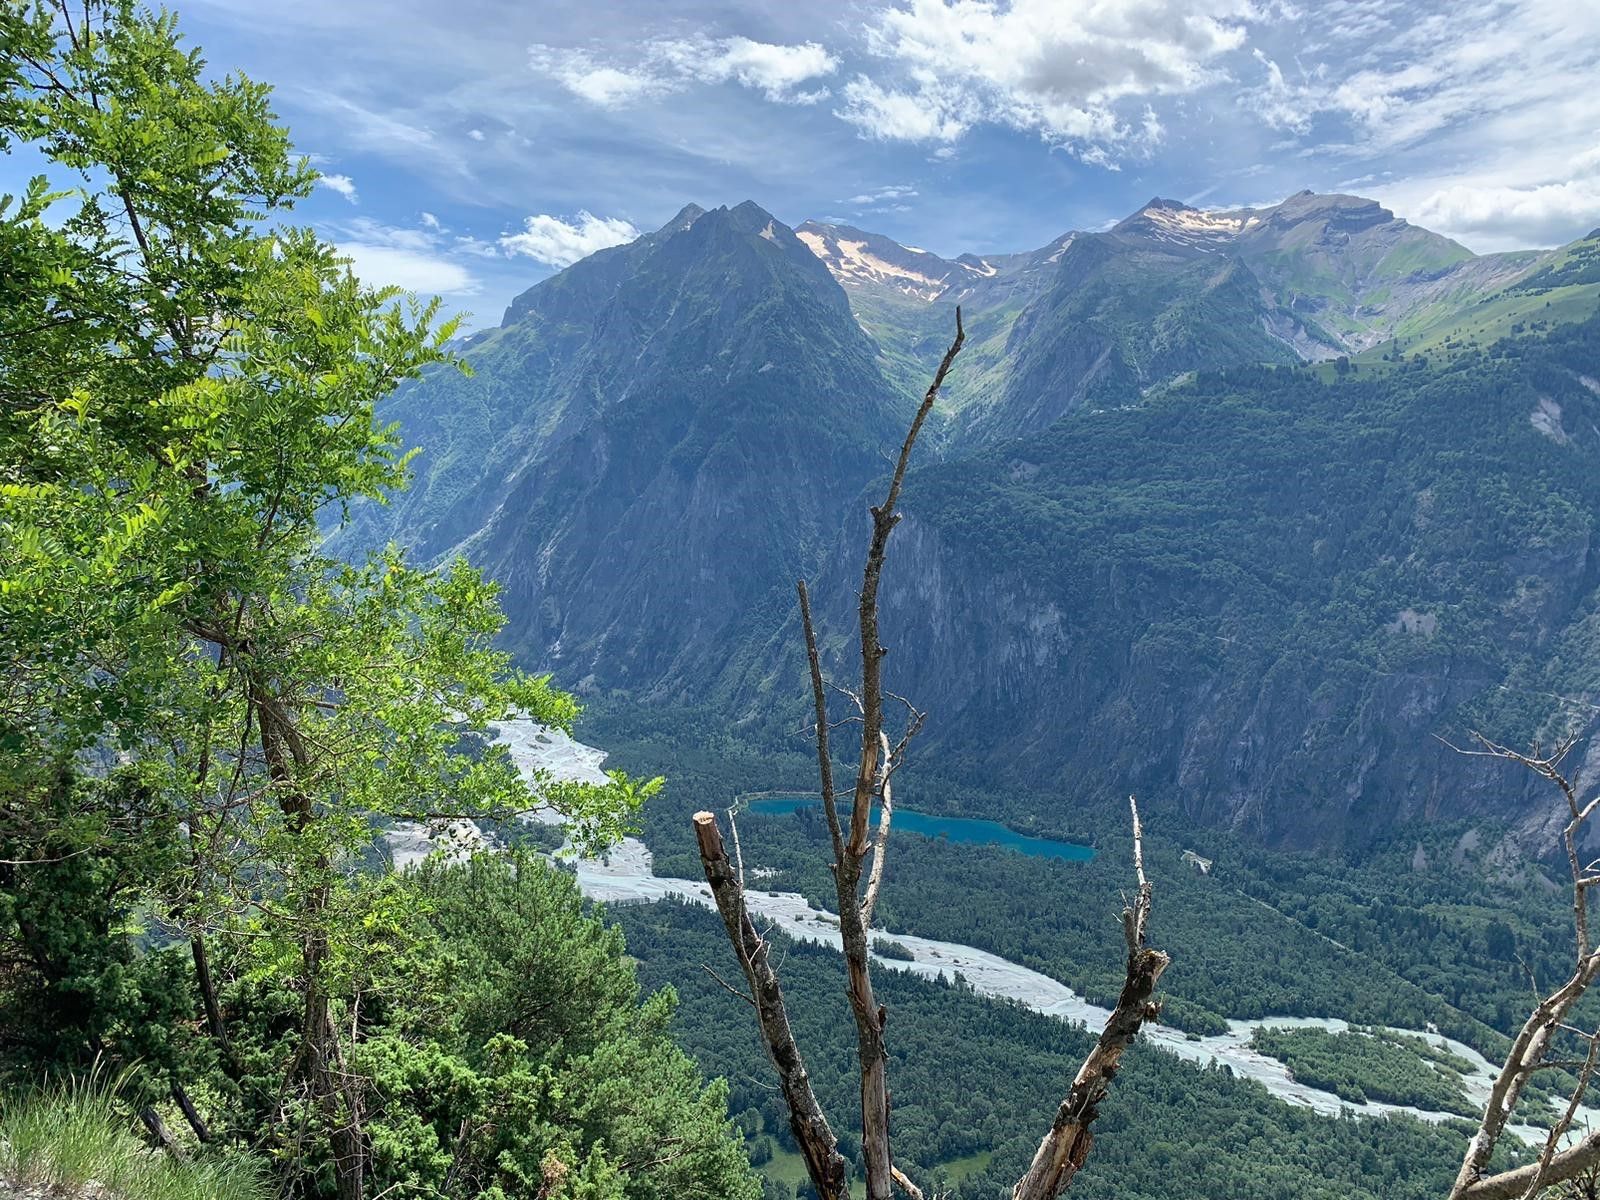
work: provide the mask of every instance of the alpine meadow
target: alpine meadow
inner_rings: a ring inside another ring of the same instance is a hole
[[[1600,347],[1600,14],[1554,0],[1292,5],[1238,0],[488,3],[0,0],[0,1200],[1596,1200],[1600,1173]]]

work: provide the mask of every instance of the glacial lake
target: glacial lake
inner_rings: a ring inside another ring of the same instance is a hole
[[[1095,854],[1091,848],[1074,843],[1024,835],[994,821],[970,818],[928,815],[911,809],[895,807],[892,829],[934,838],[942,838],[957,844],[997,845],[1028,855],[1077,862],[1090,861]],[[748,811],[762,815],[788,815],[807,807],[820,806],[820,796],[796,794],[753,798],[747,804]],[[849,806],[840,806],[846,812]]]

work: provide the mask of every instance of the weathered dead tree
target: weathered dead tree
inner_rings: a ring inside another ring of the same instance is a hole
[[[893,1163],[886,1041],[887,1012],[874,995],[868,946],[873,912],[883,881],[893,810],[893,779],[926,714],[883,687],[878,595],[889,537],[901,518],[896,509],[914,446],[965,338],[958,308],[955,338],[944,356],[903,441],[883,504],[871,506],[872,533],[862,579],[858,612],[860,675],[858,690],[836,687],[825,680],[807,585],[799,580],[797,592],[814,708],[814,732],[822,805],[832,844],[832,862],[848,997],[856,1031],[862,1119],[861,1142],[868,1200],[889,1200],[896,1186],[913,1200],[922,1200],[921,1190]],[[703,869],[747,984],[764,1047],[776,1069],[794,1137],[821,1200],[848,1200],[850,1167],[813,1089],[790,1025],[782,988],[769,951],[747,908],[737,839],[734,862],[729,860],[715,814],[702,811],[692,817]],[[1029,1169],[1013,1189],[1014,1200],[1053,1200],[1070,1182],[1093,1144],[1089,1130],[1122,1055],[1144,1022],[1158,1013],[1152,994],[1169,958],[1146,944],[1152,893],[1142,865],[1142,834],[1136,805],[1131,800],[1137,892],[1122,914],[1127,952],[1126,979],[1116,1007],[1057,1112]],[[860,726],[859,758],[847,813],[841,815],[830,744],[831,730],[847,725]],[[829,687],[848,698],[853,712],[839,721],[830,720]],[[886,700],[905,710],[905,723],[897,739],[890,736],[885,715]]]
[[[1600,1051],[1600,1030],[1585,1030],[1569,1024],[1568,1017],[1600,972],[1600,951],[1589,938],[1588,890],[1600,884],[1600,860],[1583,863],[1579,850],[1584,829],[1600,804],[1600,795],[1582,803],[1575,775],[1569,779],[1560,768],[1576,739],[1564,740],[1551,755],[1523,754],[1474,734],[1480,749],[1458,751],[1515,762],[1556,785],[1568,812],[1562,840],[1571,877],[1575,944],[1573,969],[1565,983],[1541,998],[1516,1036],[1493,1085],[1485,1109],[1449,1195],[1451,1200],[1530,1200],[1551,1188],[1592,1178],[1600,1162],[1600,1130],[1565,1145],[1590,1083]],[[1559,1118],[1549,1132],[1537,1162],[1491,1174],[1488,1166],[1528,1081],[1541,1070],[1564,1066],[1576,1071],[1576,1083]],[[1556,1041],[1564,1035],[1567,1044],[1581,1047],[1576,1056],[1559,1054]]]

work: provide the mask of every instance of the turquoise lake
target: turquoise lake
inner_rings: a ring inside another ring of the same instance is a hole
[[[910,809],[895,808],[892,829],[934,838],[944,838],[956,844],[997,845],[1028,855],[1077,862],[1089,861],[1095,854],[1091,848],[1074,843],[1023,835],[995,821],[968,818],[927,815]],[[802,808],[820,805],[820,797],[813,795],[787,795],[752,799],[748,804],[749,811],[764,815],[782,815],[795,813]]]

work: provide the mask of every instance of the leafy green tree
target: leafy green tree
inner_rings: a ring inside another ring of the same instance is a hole
[[[569,729],[577,708],[547,680],[518,672],[493,643],[503,623],[493,588],[462,563],[422,570],[391,549],[353,567],[321,553],[322,526],[354,498],[380,500],[405,482],[407,457],[375,407],[398,383],[452,362],[437,305],[361,284],[332,246],[282,220],[316,180],[272,115],[266,87],[238,76],[210,79],[199,53],[182,47],[174,18],[119,1],[3,0],[0,4],[0,148],[27,147],[51,172],[0,205],[0,501],[0,643],[8,660],[0,688],[0,780],[20,877],[41,870],[54,853],[36,802],[46,765],[121,756],[178,831],[181,850],[146,882],[142,901],[152,916],[187,936],[206,1023],[231,1074],[240,1075],[208,961],[214,934],[249,934],[302,997],[295,1035],[285,1047],[282,1127],[315,1128],[330,1140],[337,1193],[361,1196],[368,1152],[359,1089],[344,1066],[332,983],[351,864],[371,841],[375,818],[507,815],[541,800],[560,808],[590,842],[614,836],[654,785],[547,786],[534,798],[503,750],[486,743],[492,723],[519,714]],[[115,859],[146,854],[133,830],[109,826],[74,851]]]
[[[374,1183],[415,1194],[462,1193],[497,1200],[521,1195],[616,1200],[668,1200],[685,1196],[751,1198],[757,1190],[742,1144],[727,1116],[725,1084],[702,1085],[697,1067],[674,1044],[667,1030],[677,999],[669,988],[643,1000],[619,930],[584,914],[581,896],[572,878],[524,855],[451,866],[435,862],[372,888],[370,913],[406,914],[406,924],[370,921],[371,941],[348,958],[350,993],[362,996],[364,1034],[352,1062],[373,1080]]]

